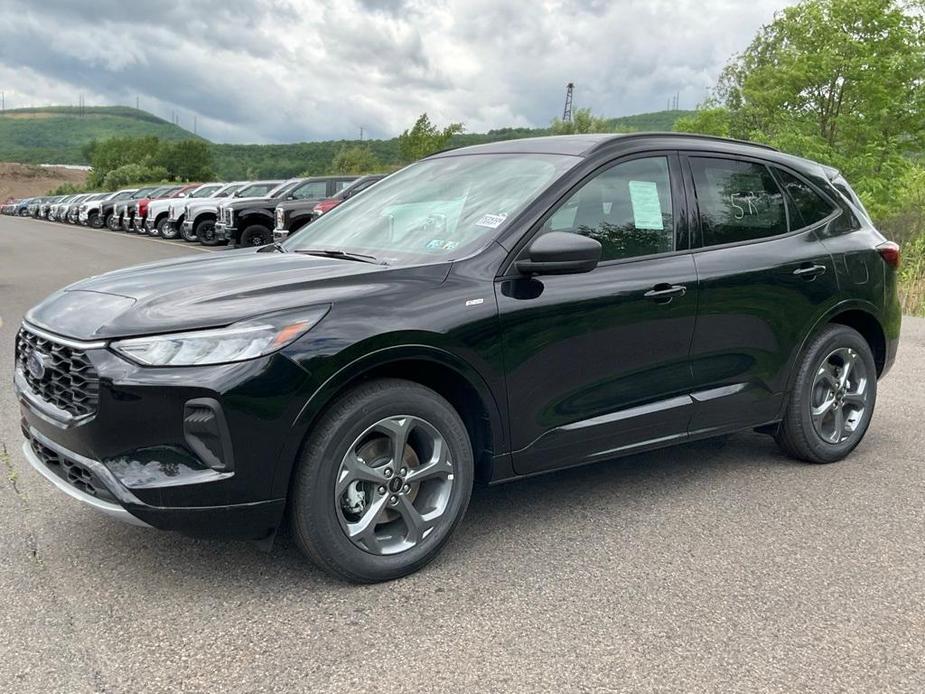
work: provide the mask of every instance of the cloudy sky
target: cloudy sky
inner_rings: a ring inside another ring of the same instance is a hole
[[[561,112],[566,82],[576,83],[575,104],[604,115],[617,116],[664,109],[669,98],[679,91],[681,108],[691,108],[701,101],[730,55],[746,47],[755,32],[789,1],[785,0],[149,0],[0,0],[0,83],[7,107],[77,103],[81,94],[88,105],[136,104],[167,119],[176,110],[182,126],[190,128],[196,115],[200,134],[220,142],[282,142],[357,137],[362,126],[368,137],[392,137],[406,128],[425,110],[438,124],[460,120],[471,133],[504,126],[543,126]]]

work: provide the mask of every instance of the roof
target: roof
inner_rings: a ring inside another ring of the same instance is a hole
[[[665,139],[696,143],[706,141],[723,143],[776,151],[770,146],[752,142],[698,134],[667,132],[648,132],[650,133],[594,134],[584,134],[553,136],[507,140],[476,145],[444,151],[433,156],[448,156],[462,154],[501,153],[539,153],[581,156],[586,156],[606,147],[619,143],[628,143],[644,139]]]

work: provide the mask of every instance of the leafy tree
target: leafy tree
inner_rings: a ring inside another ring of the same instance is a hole
[[[351,174],[356,175],[372,173],[381,170],[382,165],[369,146],[358,145],[348,146],[344,145],[338,150],[333,159],[330,166],[330,174]]]
[[[156,136],[136,138],[113,138],[95,143],[90,150],[90,162],[92,168],[87,183],[88,187],[93,188],[100,187],[110,172],[126,165],[137,164],[150,167],[157,153],[160,141]]]
[[[593,115],[590,108],[581,108],[574,111],[571,121],[564,121],[559,118],[555,118],[550,125],[551,134],[558,135],[613,132],[614,128],[611,120]]]
[[[417,120],[412,128],[403,132],[398,139],[399,149],[402,161],[407,162],[415,161],[446,148],[447,144],[453,136],[464,132],[464,126],[460,123],[452,123],[442,130],[433,125],[425,112]]]
[[[101,187],[106,190],[116,190],[133,184],[158,182],[168,179],[168,171],[163,167],[132,163],[109,171],[103,180]]]
[[[152,161],[153,165],[163,167],[168,171],[171,178],[183,181],[208,181],[214,177],[212,156],[209,144],[202,140],[183,140],[174,142],[166,141],[161,141]]]
[[[82,192],[81,188],[71,183],[63,183],[56,188],[50,191],[47,195],[51,196],[70,195]]]
[[[676,128],[768,142],[782,149],[837,166],[846,174],[875,213],[887,204],[911,163],[909,156],[925,148],[925,119],[922,115],[925,104],[925,2],[921,0],[805,0],[778,13],[772,23],[762,28],[749,47],[725,67],[711,100],[692,117],[681,119]]]

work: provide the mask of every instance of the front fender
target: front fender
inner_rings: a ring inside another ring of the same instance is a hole
[[[290,435],[285,443],[274,474],[273,491],[277,499],[286,495],[292,470],[302,444],[313,424],[324,412],[336,396],[357,379],[377,368],[408,360],[429,361],[448,368],[464,379],[475,390],[488,413],[494,451],[501,454],[507,450],[507,436],[498,400],[486,380],[479,371],[459,356],[444,349],[426,344],[406,344],[383,348],[366,354],[342,365],[319,386],[309,398],[290,428]]]

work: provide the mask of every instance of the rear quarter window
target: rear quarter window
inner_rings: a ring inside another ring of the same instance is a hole
[[[791,202],[791,229],[795,230],[813,225],[827,218],[835,211],[835,207],[818,193],[808,184],[787,171],[775,168],[775,172]]]

